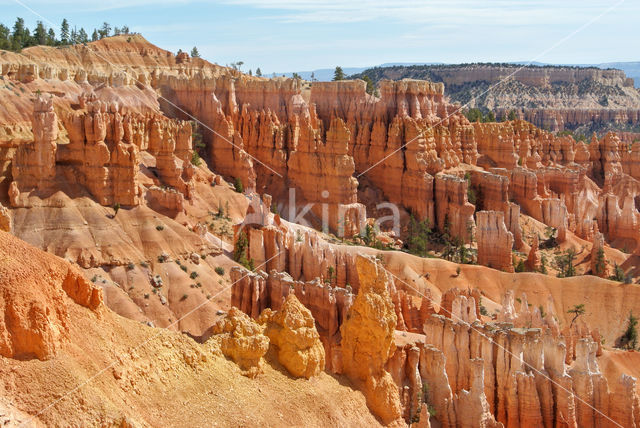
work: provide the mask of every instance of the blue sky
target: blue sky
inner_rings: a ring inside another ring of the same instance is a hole
[[[105,21],[117,26],[128,25],[131,30],[140,32],[152,43],[169,50],[190,50],[195,44],[206,59],[223,65],[244,60],[244,69],[260,67],[263,72],[298,71],[341,66],[366,66],[389,62],[440,62],[453,63],[483,61],[504,62],[533,60],[552,63],[596,63],[616,61],[640,61],[640,0],[582,0],[486,0],[434,0],[383,1],[373,0],[221,0],[217,1],[119,0],[110,1],[32,0],[0,0],[1,22],[11,27],[16,16],[22,16],[31,28],[39,18],[22,5],[25,5],[55,24],[55,31],[65,16],[73,25],[90,30]]]

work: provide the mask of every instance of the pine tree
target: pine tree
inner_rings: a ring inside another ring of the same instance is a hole
[[[11,49],[10,33],[10,29],[4,25],[0,24],[0,49],[7,50]]]
[[[241,230],[238,236],[237,240],[235,244],[233,257],[235,261],[247,268],[249,267],[249,261],[247,257],[248,239],[245,231]]]
[[[123,26],[121,30],[123,34],[129,34],[130,32],[130,31],[129,27],[125,25],[126,26]]]
[[[574,305],[574,307],[568,310],[567,313],[574,315],[574,316],[571,322],[570,326],[573,326],[574,322],[582,315],[586,312],[584,304],[576,304],[578,305]]]
[[[312,82],[315,82],[316,81],[315,74],[316,73],[312,72],[310,77]]]
[[[622,346],[627,349],[637,349],[637,335],[638,337],[637,328],[638,320],[631,311],[628,320],[628,325],[626,330],[620,341]]]
[[[100,38],[99,37],[98,33],[96,29],[94,29],[91,39],[92,41],[96,41]]]
[[[516,120],[517,118],[515,110],[511,110],[508,115],[508,119],[512,121],[512,120]]]
[[[47,44],[47,31],[42,21],[37,21],[37,25],[35,30],[34,32],[34,36],[36,44],[40,45],[44,45]]]
[[[258,67],[256,70],[255,75],[259,77],[262,77],[262,73],[260,68]]]
[[[12,39],[12,50],[16,51],[20,51],[24,47],[28,45],[29,34],[27,29],[25,29],[24,22],[24,18],[17,18],[13,28]]]
[[[625,278],[625,273],[623,269],[616,262],[614,265],[614,274],[609,278],[615,281],[622,282],[623,282]]]
[[[556,256],[555,260],[558,267],[560,271],[558,272],[557,276],[561,278],[572,277],[576,275],[576,271],[574,263],[576,256],[575,251],[572,247],[563,254]]]
[[[196,58],[200,58],[200,55],[198,50],[197,47],[194,46],[191,51],[191,57]]]
[[[66,18],[62,20],[61,29],[61,44],[65,45],[70,43],[69,42],[70,33],[69,30],[69,24]]]
[[[333,81],[337,81],[344,80],[345,78],[345,74],[343,70],[340,66],[337,66],[335,69],[334,74]]]
[[[365,75],[362,79],[363,80],[366,82],[366,93],[373,95],[375,88],[373,82],[369,76]]]
[[[85,28],[81,28],[79,31],[77,36],[80,43],[86,43],[89,41],[88,36],[88,35],[84,29]]]
[[[107,37],[109,37],[111,32],[111,25],[106,22],[104,22],[100,30],[99,31],[100,39]]]
[[[47,45],[52,46],[54,46],[56,43],[56,37],[53,28],[49,28],[47,35]]]
[[[598,276],[602,275],[605,272],[606,266],[604,248],[600,247],[597,252],[596,260],[595,265],[595,270],[594,274]]]

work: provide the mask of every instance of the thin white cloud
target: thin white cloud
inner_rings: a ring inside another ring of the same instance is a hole
[[[51,7],[72,8],[74,12],[97,12],[147,6],[151,7],[179,5],[186,5],[193,2],[193,0],[117,0],[97,2],[70,0],[21,0],[21,2],[34,9],[39,10],[44,7],[51,8]],[[5,6],[19,6],[20,4],[13,0],[0,0],[0,7]]]
[[[257,0],[222,0],[222,3],[272,11],[266,19],[275,19],[285,23],[321,23],[332,24],[377,21],[392,21],[416,24],[431,24],[445,21],[451,24],[461,24],[468,23],[470,19],[482,24],[507,26],[522,25],[533,22],[565,22],[569,18],[576,20],[586,16],[590,16],[604,9],[609,5],[609,1],[601,0],[587,2],[575,0],[568,0],[561,2],[554,0],[517,1],[495,0],[480,2],[476,0],[449,1],[443,0],[408,0],[400,2],[393,2],[378,0]]]

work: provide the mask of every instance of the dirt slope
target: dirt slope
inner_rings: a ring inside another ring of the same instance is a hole
[[[62,304],[69,320],[60,329],[66,332],[54,356],[48,360],[0,358],[0,406],[5,423],[27,422],[26,426],[119,426],[124,420],[135,426],[274,426],[286,424],[296,426],[375,426],[377,422],[367,409],[363,396],[352,389],[346,381],[323,373],[310,381],[293,379],[277,364],[267,365],[263,374],[254,379],[243,377],[236,365],[222,357],[214,345],[207,343],[200,345],[184,335],[164,329],[150,328],[138,322],[120,317],[102,304],[95,310],[80,306],[65,295]],[[69,266],[66,262],[40,251],[5,233],[0,233],[0,273],[17,263],[21,265],[20,275],[3,275],[4,290],[12,290],[18,295],[41,292],[46,289],[60,291],[61,284],[57,275],[43,276],[40,263],[47,263],[54,267],[54,272]],[[25,413],[34,419],[26,419]]]

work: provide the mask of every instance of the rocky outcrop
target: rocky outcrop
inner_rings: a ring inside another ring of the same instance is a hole
[[[9,232],[11,232],[11,227],[12,221],[10,213],[8,209],[0,204],[0,231]]]
[[[594,227],[593,240],[593,244],[591,254],[591,270],[592,274],[605,278],[609,277],[609,272],[607,260],[604,251],[604,235],[598,231],[597,224]]]
[[[474,233],[475,223],[473,220],[473,215],[475,208],[472,204],[468,202],[468,182],[455,176],[438,174],[435,181],[436,192],[435,193],[437,225],[439,230],[446,231],[455,237],[459,238],[464,242],[469,242]]]
[[[288,272],[294,280],[309,281],[319,277],[322,281],[328,280],[331,285],[345,288],[348,284],[356,293],[360,284],[355,267],[353,255],[347,252],[339,251],[339,247],[328,243],[314,230],[288,223],[263,208],[251,208],[256,212],[262,212],[266,214],[248,216],[244,223],[234,228],[236,240],[240,233],[246,233],[248,240],[247,258],[254,258],[255,265],[260,266],[266,264],[266,271],[275,270],[279,272]]]
[[[421,332],[425,320],[432,314],[436,312],[434,306],[434,299],[430,289],[420,293],[420,296],[411,295],[408,291],[397,289],[393,298],[396,309],[396,313],[398,317],[398,324],[397,329],[400,330],[414,332]]]
[[[534,171],[518,167],[509,172],[510,176],[509,195],[521,208],[521,212],[536,219],[542,220],[542,199],[538,194],[538,178]]]
[[[617,242],[617,245],[628,250],[635,250],[640,242],[640,232],[638,228],[640,225],[640,213],[636,208],[634,199],[631,195],[627,195],[624,199],[621,208],[619,197],[611,193],[607,193],[601,196],[598,214],[598,222],[599,230],[607,237],[610,242]]]
[[[69,297],[76,303],[95,311],[102,303],[102,290],[96,287],[92,284],[74,267],[70,267],[66,275],[62,284],[62,288]]]
[[[271,314],[265,313],[261,317],[266,319],[265,335],[269,337],[270,343],[276,347],[279,362],[295,377],[311,378],[324,370],[325,362],[325,354],[323,346],[315,326],[315,323],[310,311],[298,301],[294,294],[289,294],[281,308],[276,312]]]
[[[148,44],[144,51],[128,50],[126,55],[119,57],[108,39],[100,49],[102,54],[119,64],[125,59],[140,65],[134,76],[104,69],[83,59],[81,49],[73,48],[62,58],[55,51],[56,65],[48,64],[37,56],[48,50],[38,50],[28,62],[3,66],[3,76],[37,84],[47,78],[53,86],[67,85],[72,102],[54,99],[55,106],[36,107],[40,125],[34,125],[34,140],[55,137],[55,127],[45,127],[58,112],[65,131],[56,137],[62,144],[54,145],[56,165],[47,169],[56,176],[74,176],[102,205],[148,203],[172,213],[181,212],[179,196],[155,193],[148,197],[136,181],[138,158],[145,151],[154,155],[153,165],[143,165],[159,175],[154,184],[174,189],[188,201],[192,192],[190,156],[190,124],[160,119],[155,90],[178,108],[160,99],[160,106],[167,114],[183,117],[186,112],[201,119],[205,160],[224,175],[240,179],[248,191],[270,192],[279,206],[285,205],[282,215],[294,221],[300,211],[286,209],[294,205],[282,183],[291,183],[296,190],[296,206],[312,203],[305,220],[317,228],[325,224],[330,231],[352,235],[364,224],[365,213],[357,198],[358,175],[365,173],[367,184],[415,216],[439,224],[452,203],[438,194],[435,175],[464,163],[488,168],[501,167],[506,170],[496,174],[509,179],[509,194],[521,208],[521,212],[545,222],[540,198],[563,199],[567,209],[567,229],[589,240],[594,216],[598,211],[598,186],[608,174],[635,174],[633,152],[612,133],[588,146],[569,137],[559,137],[519,119],[493,123],[469,123],[444,96],[443,84],[414,80],[379,82],[379,97],[367,94],[364,81],[315,82],[308,94],[303,83],[294,79],[260,79],[206,63],[175,56]],[[2,145],[9,148],[1,157],[3,177],[7,178],[6,165],[13,163],[17,171],[11,191],[15,206],[29,205],[21,195],[39,183],[29,183],[29,158],[45,160],[46,156],[13,155],[21,137],[7,135]],[[477,210],[497,210],[504,201],[505,178],[485,182],[486,206],[477,206]],[[516,249],[522,247],[517,225],[517,207],[504,208],[506,228],[513,233]],[[151,51],[160,58],[158,68],[149,68],[141,58]],[[451,221],[453,229],[467,230],[466,217],[457,222]],[[533,186],[529,175],[537,173],[538,183]],[[19,117],[27,115],[20,100]],[[570,191],[576,181],[587,185]],[[127,92],[136,93],[136,103],[132,102]],[[569,78],[573,82],[595,77]],[[88,92],[87,85],[95,85],[94,93]],[[607,82],[621,80],[597,77]],[[321,169],[323,174],[307,173]],[[437,206],[444,199],[446,207]]]
[[[522,233],[520,225],[520,205],[509,201],[509,174],[506,169],[492,168],[492,172],[474,171],[469,174],[471,189],[471,195],[473,196],[477,211],[483,210],[492,211],[503,211],[505,216],[505,224],[507,228],[514,236],[514,247],[519,249],[523,246]]]
[[[412,344],[408,344],[404,346],[397,346],[392,356],[386,363],[386,369],[391,375],[398,389],[403,410],[403,416],[406,421],[416,422],[416,418],[422,418],[421,411],[421,407],[423,403],[422,396],[422,382],[418,368],[420,355],[420,349]]]
[[[476,289],[471,290],[469,289],[463,290],[456,288],[451,288],[444,292],[441,299],[439,315],[444,315],[450,318],[470,323],[476,322],[480,314],[480,302],[481,298],[480,291]],[[428,318],[424,318],[422,325],[426,322]]]
[[[263,334],[263,330],[259,325],[240,310],[233,306],[226,316],[211,327],[209,331],[205,334],[206,339],[214,341],[218,343],[223,354],[237,363],[246,376],[253,377],[260,373],[263,362],[263,358],[269,347],[269,338]]]
[[[489,96],[480,100],[474,100],[475,107],[492,109],[499,118],[505,118],[511,113],[538,126],[555,132],[597,122],[620,124],[636,124],[639,120],[638,96],[634,89],[633,79],[627,78],[622,70],[593,68],[550,67],[528,66],[507,66],[495,64],[476,64],[464,66],[428,65],[406,67],[398,66],[369,69],[361,73],[377,81],[387,78],[393,79],[418,78],[441,82],[452,89],[448,93],[453,102],[468,103],[469,87],[480,92],[491,88]],[[576,86],[583,88],[579,93],[575,91]]]
[[[4,232],[0,232],[0,257],[4,262],[0,271],[0,292],[3,296],[0,307],[0,356],[24,360],[36,358],[42,360],[54,358],[62,346],[67,341],[69,333],[69,317],[65,295],[75,302],[95,311],[102,302],[102,293],[66,262],[53,256],[41,253],[36,249]],[[22,260],[30,260],[30,264],[25,264]]]
[[[332,287],[329,283],[323,283],[318,279],[306,282],[302,281],[294,281],[289,274],[273,270],[268,276],[263,273],[255,274],[238,267],[233,267],[230,273],[232,282],[231,295],[232,305],[237,307],[255,319],[266,309],[280,311],[289,295],[293,295],[308,310],[315,321],[315,325],[323,344],[327,368],[337,373],[341,372],[342,362],[339,347],[339,336],[340,326],[346,318],[348,309],[352,306],[354,296],[349,288]]]
[[[578,358],[568,372],[565,363],[565,346],[548,330],[544,332],[539,328],[515,329],[505,324],[499,325],[464,324],[435,314],[425,325],[425,346],[421,355],[420,369],[424,381],[431,385],[438,385],[429,396],[429,402],[436,410],[436,416],[443,426],[466,426],[467,421],[486,420],[489,425],[497,426],[496,421],[508,426],[591,426],[598,421],[609,423],[614,416],[609,410],[607,382],[595,364],[595,342],[583,338],[579,343]]]
[[[530,250],[526,262],[527,269],[530,271],[535,272],[539,271],[541,267],[541,259],[539,253],[539,239],[537,234],[534,234],[530,248]]]
[[[480,211],[476,213],[477,223],[477,229],[476,233],[478,246],[478,263],[482,265],[509,272],[513,272],[514,270],[512,263],[511,251],[514,243],[513,234],[508,231],[504,223],[504,213],[493,211]]]
[[[288,174],[292,183],[300,191],[296,196],[296,202],[308,201],[315,202],[311,209],[322,222],[320,226],[327,232],[330,230],[337,231],[340,236],[352,236],[360,232],[365,218],[364,206],[357,203],[357,181],[353,176],[355,169],[353,157],[349,155],[349,130],[341,119],[334,117],[331,121],[323,142],[319,137],[318,132],[303,122],[302,126],[307,125],[307,130],[300,130],[300,139],[294,143],[294,149],[289,153]]]
[[[190,124],[168,120],[159,116],[145,117],[123,112],[117,103],[106,103],[90,98],[84,102],[85,109],[65,114],[61,121],[70,143],[57,146],[59,122],[50,99],[40,97],[36,100],[33,121],[35,142],[21,146],[13,160],[13,182],[11,186],[11,202],[14,207],[29,205],[28,194],[33,188],[41,192],[50,192],[69,181],[83,185],[100,204],[109,206],[117,203],[124,206],[134,206],[141,203],[141,188],[138,182],[138,173],[141,162],[140,151],[147,150],[156,156],[156,165],[149,165],[157,169],[159,178],[158,183],[176,189],[188,199],[193,168],[189,161],[191,150],[191,129]]]
[[[568,214],[567,209],[563,201],[559,199],[553,199],[543,199],[542,204],[542,218],[544,223],[557,230],[556,238],[559,243],[566,241],[566,235],[568,227]]]
[[[51,186],[56,174],[56,160],[58,129],[57,115],[54,111],[52,98],[38,95],[34,103],[34,109],[32,119],[33,135],[34,139],[33,143],[21,145],[16,152],[12,165],[12,174],[14,181],[18,180],[18,189],[25,190],[39,189],[43,190]]]
[[[377,265],[374,259],[363,256],[357,256],[356,263],[361,284],[359,292],[341,328],[343,365],[344,373],[362,389],[369,407],[385,425],[402,419],[402,412],[398,390],[389,372],[385,371],[385,365],[394,352],[393,333],[397,320],[388,287],[392,280],[385,271]]]
[[[511,169],[515,168],[518,161],[514,143],[513,130],[507,125],[496,123],[485,124],[473,123],[479,153],[483,154],[486,158],[485,162],[490,166]],[[482,158],[479,163],[483,162]]]
[[[622,170],[620,148],[621,142],[619,138],[616,134],[609,132],[602,139],[598,141],[592,146],[590,146],[593,162],[592,166],[594,175],[601,174],[602,177],[619,174]]]

